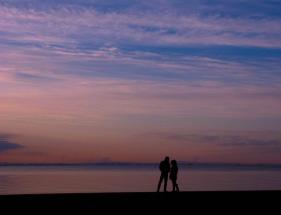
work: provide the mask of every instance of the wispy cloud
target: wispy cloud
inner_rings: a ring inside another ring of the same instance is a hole
[[[11,139],[11,135],[0,134],[0,153],[6,152],[6,151],[18,149],[23,147],[23,146],[10,140]]]
[[[39,5],[39,2],[35,1],[30,5],[27,0],[24,4],[17,3],[13,4],[6,3],[0,5],[0,44],[3,51],[1,55],[1,70],[8,70],[14,77],[21,78],[26,81],[28,75],[30,80],[40,77],[46,81],[59,78],[59,74],[107,77],[151,79],[157,79],[216,80],[249,84],[253,83],[258,84],[270,81],[279,82],[278,70],[280,66],[278,52],[280,45],[280,21],[279,17],[262,16],[258,18],[249,16],[221,16],[213,14],[204,15],[200,13],[210,6],[205,2],[201,2],[205,7],[199,7],[198,12],[184,13],[177,13],[178,6],[167,1],[158,1],[148,4],[138,0],[134,8],[128,1],[124,1],[122,5],[129,5],[127,9],[119,11],[110,1],[105,4],[101,2],[92,3],[92,8],[85,2],[78,5],[62,1]],[[242,59],[234,53],[235,60],[217,59],[223,57],[224,48],[219,49],[222,55],[216,54],[207,57],[192,55],[186,56],[179,47],[198,47],[206,45],[218,46],[225,45],[244,47],[264,47],[263,53],[277,49],[277,56],[272,57],[268,56],[261,61]],[[161,47],[173,47],[171,53],[166,54],[161,51]],[[160,5],[160,11],[156,13],[155,6]],[[150,51],[143,50],[142,46],[150,47]],[[101,10],[108,7],[113,10]],[[8,78],[6,74],[0,76]],[[25,75],[19,74],[23,71]],[[139,8],[149,8],[143,10]],[[160,50],[156,53],[152,51]]]
[[[68,77],[80,76],[95,77],[103,77],[129,79],[180,80],[195,81],[210,80],[231,83],[253,85],[257,84],[280,83],[279,68],[278,58],[264,59],[262,61],[248,60],[244,61],[238,60],[226,60],[208,57],[188,56],[170,56],[149,52],[126,52],[111,46],[107,46],[94,50],[85,51],[81,50],[68,50],[61,48],[50,48],[43,49],[35,48],[28,50],[15,48],[3,47],[6,52],[0,53],[0,55],[3,60],[1,70],[2,82],[5,76],[10,82],[11,76],[18,78],[22,77],[24,79],[28,75],[47,80],[54,81],[58,79],[62,80]],[[19,75],[22,70],[25,76]]]
[[[53,82],[57,80],[58,79],[53,78],[40,75],[36,75],[24,72],[18,72],[16,73],[15,74],[15,79],[19,79],[25,81],[42,82]]]
[[[228,147],[228,146],[233,147],[273,147],[277,149],[281,149],[281,139],[277,137],[263,136],[256,135],[251,133],[247,135],[231,134],[233,135],[225,134],[194,134],[174,133],[156,132],[154,133],[147,133],[148,136],[161,138],[170,141],[174,143],[208,144],[213,144]]]
[[[113,11],[105,12],[98,11],[93,8],[83,8],[72,6],[61,6],[57,8],[47,8],[45,11],[34,8],[22,8],[8,7],[2,5],[0,8],[0,15],[1,17],[0,28],[5,30],[0,33],[0,39],[12,43],[36,45],[40,44],[45,46],[52,45],[76,46],[82,43],[97,46],[105,43],[109,41],[113,43],[122,43],[125,41],[142,44],[182,45],[203,44],[246,46],[270,47],[275,48],[281,46],[280,35],[280,19],[276,18],[264,17],[257,20],[250,17],[237,18],[233,17],[225,17],[213,15],[203,17],[199,14],[184,15],[167,10],[157,12],[133,10],[118,12]]]

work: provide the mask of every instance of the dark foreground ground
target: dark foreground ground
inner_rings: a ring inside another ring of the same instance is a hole
[[[221,212],[224,214],[232,214],[234,211],[237,214],[248,212],[255,213],[254,211],[263,212],[260,214],[271,214],[271,212],[275,214],[280,214],[281,210],[281,191],[248,191],[236,192],[191,192],[169,193],[100,193],[78,194],[55,194],[33,195],[14,195],[0,196],[0,211],[6,211],[34,212],[37,214],[41,214],[45,212],[73,212],[76,214],[93,214],[98,211],[116,213],[116,214],[128,212],[131,214],[143,213],[142,214],[154,212],[164,212],[172,214],[193,214],[203,212]]]

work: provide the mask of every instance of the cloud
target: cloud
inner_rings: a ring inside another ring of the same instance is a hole
[[[174,133],[170,133],[157,132],[153,133],[149,133],[148,135],[152,137],[156,137],[175,142],[179,142],[184,143],[182,142],[190,143],[213,144],[223,146],[246,147],[273,147],[280,148],[281,150],[281,139],[279,138],[266,137],[262,137],[234,135],[219,135],[213,134],[215,135],[201,134],[190,134]]]
[[[75,124],[92,126],[110,120],[117,120],[121,122],[123,117],[127,120],[133,120],[136,116],[150,117],[151,119],[143,120],[148,122],[162,118],[182,118],[177,121],[185,121],[189,119],[198,120],[205,118],[207,120],[213,118],[216,122],[220,119],[234,119],[236,120],[257,119],[259,122],[252,122],[253,126],[261,126],[265,118],[274,118],[277,123],[280,118],[280,112],[281,104],[280,99],[280,86],[262,86],[232,85],[215,81],[196,81],[192,82],[167,80],[166,81],[150,80],[138,80],[117,78],[71,75],[65,73],[63,81],[58,81],[51,85],[48,81],[45,87],[41,82],[35,85],[29,85],[19,82],[8,87],[5,94],[1,94],[0,114],[0,118],[19,123],[25,120],[36,125],[53,124],[57,123],[70,126]],[[21,93],[18,93],[19,88]]]
[[[127,5],[126,10],[120,10],[112,1],[102,2],[91,2],[83,1],[79,4],[62,1],[42,4],[38,1],[32,1],[32,5],[28,0],[24,5],[20,2],[0,4],[0,47],[4,51],[0,54],[1,60],[0,81],[15,79],[20,82],[46,82],[50,84],[56,80],[75,79],[77,75],[88,78],[103,77],[129,79],[178,80],[197,81],[212,80],[242,84],[258,84],[266,82],[280,82],[279,70],[280,66],[279,60],[281,43],[280,36],[281,32],[279,27],[280,19],[268,15],[257,18],[242,16],[221,16],[212,14],[202,15],[201,10],[210,9],[206,2],[199,2],[205,7],[199,7],[199,12],[185,13],[177,13],[180,7],[189,8],[183,2],[174,4],[169,1],[158,1],[151,3],[145,3],[136,0],[134,5],[127,1],[122,1],[123,6]],[[249,46],[260,47],[259,52],[266,56],[261,60],[251,59],[250,61],[246,53],[241,61],[239,54],[248,52],[256,53],[255,49],[249,50]],[[223,59],[228,45],[232,47],[241,47],[245,48],[231,55],[234,59]],[[198,52],[204,52],[205,48],[219,50],[206,57]],[[144,11],[139,8],[150,8]],[[104,10],[107,6],[111,10]],[[161,48],[169,51],[165,53]],[[197,49],[197,54],[192,52]],[[182,51],[182,47],[188,54]]]
[[[1,153],[11,150],[22,148],[23,146],[14,142],[10,141],[11,136],[10,135],[6,135],[0,134],[0,153]]]
[[[41,82],[53,82],[59,80],[55,78],[54,78],[41,75],[37,75],[24,72],[16,72],[15,74],[15,78],[23,81]]]
[[[110,10],[106,12],[97,10],[92,7],[80,7],[76,5],[59,4],[59,7],[47,7],[40,10],[34,6],[34,7],[23,8],[0,5],[0,29],[6,29],[0,33],[0,40],[5,41],[12,44],[15,43],[23,45],[43,46],[58,46],[73,47],[85,44],[94,46],[98,46],[109,41],[116,44],[127,42],[139,44],[162,45],[190,45],[194,44],[217,45],[249,46],[266,47],[274,48],[281,47],[280,34],[280,19],[269,17],[262,17],[257,20],[250,17],[226,17],[214,15],[205,16],[193,13],[190,14],[176,13],[171,6],[163,8],[164,11],[148,10],[143,11],[137,7],[133,9],[122,11],[118,11]]]
[[[210,57],[186,56],[172,56],[149,52],[129,52],[123,51],[113,46],[107,46],[94,50],[68,50],[61,48],[22,50],[17,48],[4,47],[4,51],[0,56],[3,61],[0,73],[0,82],[2,77],[2,82],[6,78],[9,82],[12,76],[19,81],[44,81],[50,83],[59,80],[81,77],[92,78],[98,77],[103,78],[107,77],[112,78],[154,80],[177,80],[196,81],[209,80],[240,84],[254,84],[280,82],[279,69],[280,65],[277,61],[278,58],[268,59],[263,59],[262,61],[250,60],[243,61],[239,60],[235,60],[218,59]]]

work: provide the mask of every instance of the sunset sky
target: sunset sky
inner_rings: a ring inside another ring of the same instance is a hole
[[[204,162],[277,163],[281,162],[281,2],[266,0],[211,0],[44,0],[0,0],[0,162],[47,162],[93,162],[106,161],[157,162],[166,155],[181,161]]]

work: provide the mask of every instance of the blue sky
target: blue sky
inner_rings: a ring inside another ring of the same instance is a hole
[[[281,56],[281,1],[251,0],[247,1],[159,0],[148,1],[136,0],[83,0],[79,1],[49,0],[45,1],[33,0],[0,0],[0,98],[3,102],[0,106],[0,116],[3,123],[0,127],[0,140],[2,138],[2,160],[17,161],[26,160],[39,161],[45,152],[45,160],[61,161],[62,156],[66,161],[87,161],[109,157],[114,160],[143,160],[152,161],[169,152],[185,161],[195,156],[207,161],[276,162],[280,162],[281,88],[280,60]],[[220,140],[233,143],[233,149],[220,143],[211,149],[214,144],[212,137],[206,147],[202,142],[208,142],[205,133],[210,137],[216,136]],[[134,144],[130,144],[138,134],[145,136]],[[151,154],[147,155],[147,151],[151,146],[151,142],[157,142],[153,147]],[[165,142],[172,142],[165,145],[160,153],[156,151]],[[171,140],[171,136],[189,137]],[[74,134],[71,139],[64,136],[68,133]],[[162,135],[144,135],[148,133],[154,133]],[[246,156],[250,152],[254,155],[250,158]],[[247,144],[243,147],[241,139]],[[259,156],[267,151],[266,156]],[[253,142],[262,144],[248,144]],[[125,153],[130,149],[131,153]]]

